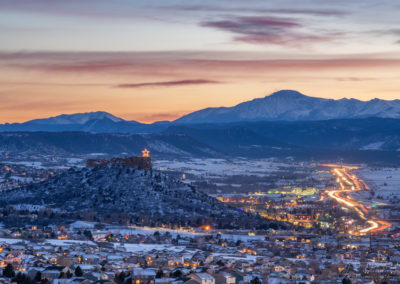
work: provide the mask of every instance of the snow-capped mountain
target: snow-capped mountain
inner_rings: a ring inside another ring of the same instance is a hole
[[[78,113],[69,115],[63,114],[58,116],[47,118],[41,119],[37,119],[26,122],[28,123],[38,125],[38,124],[59,125],[68,125],[75,124],[82,125],[92,120],[97,120],[108,119],[114,122],[119,122],[126,121],[121,118],[119,118],[109,113],[102,111],[98,111],[94,112]]]
[[[164,131],[169,127],[181,124],[218,123],[261,121],[311,121],[337,119],[351,119],[375,117],[380,118],[391,118],[400,119],[400,100],[392,100],[392,101],[376,99],[365,101],[344,98],[339,100],[310,97],[293,90],[281,90],[268,96],[241,103],[233,107],[208,108],[188,114],[172,122],[162,121],[149,124],[140,123],[135,121],[128,121],[103,111],[63,115],[47,118],[33,120],[22,123],[0,124],[0,132],[41,131],[51,132],[76,131],[99,133],[155,133]]]
[[[247,121],[259,121],[286,120],[290,121],[305,120],[323,120],[343,118],[361,118],[370,117],[393,118],[400,118],[400,100],[394,100],[390,101],[375,99],[368,101],[363,101],[344,98],[339,100],[310,97],[293,90],[281,90],[263,98],[259,98],[249,101],[241,103],[233,107],[208,108],[191,113],[180,118],[174,121],[180,123],[217,123]]]
[[[136,132],[137,128],[146,128],[146,125],[133,121],[127,121],[123,119],[106,112],[100,111],[93,112],[70,114],[64,114],[53,117],[33,120],[22,123],[13,123],[11,124],[7,123],[0,126],[0,131],[7,131],[11,132],[20,131],[40,131],[55,132],[68,131],[101,132]]]

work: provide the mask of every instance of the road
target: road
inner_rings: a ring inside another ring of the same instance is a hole
[[[332,168],[332,174],[335,176],[340,188],[337,190],[326,190],[326,195],[348,208],[356,211],[361,219],[366,221],[366,227],[362,229],[353,231],[349,231],[350,234],[359,235],[382,232],[391,227],[391,224],[374,216],[373,215],[368,208],[358,201],[354,199],[348,194],[355,191],[369,190],[368,186],[354,174],[350,174],[350,171],[359,168],[357,167],[343,166],[332,164],[325,164],[321,166],[326,166]]]

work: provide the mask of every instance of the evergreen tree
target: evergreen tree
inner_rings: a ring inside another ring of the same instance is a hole
[[[84,230],[84,232],[83,232],[87,239],[92,240],[93,240],[93,238],[92,234],[90,230]]]
[[[36,282],[41,282],[42,279],[41,278],[42,276],[40,271],[38,271],[35,276],[34,281],[34,282],[38,283]]]
[[[15,279],[13,279],[14,281],[18,283],[22,283],[23,277],[22,273],[20,272],[19,271],[16,275]]]
[[[82,277],[83,276],[83,272],[81,268],[79,267],[81,266],[77,266],[74,272],[77,277]]]
[[[12,264],[8,263],[3,272],[3,276],[9,278],[11,278],[15,276],[15,272],[13,267]]]
[[[164,273],[162,269],[158,270],[156,274],[156,278],[162,278],[164,275]]]
[[[40,284],[50,284],[49,280],[45,278],[43,279],[41,279]]]
[[[177,278],[182,276],[182,271],[178,269],[179,270],[177,270],[172,273],[172,277]]]
[[[351,284],[352,283],[350,279],[346,276],[346,277],[342,279],[342,284]]]
[[[123,271],[119,274],[117,274],[116,278],[116,282],[119,283],[123,283],[125,281],[126,275],[124,271]]]

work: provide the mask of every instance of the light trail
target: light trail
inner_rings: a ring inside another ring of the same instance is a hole
[[[341,191],[329,191],[327,195],[334,199],[338,202],[346,205],[350,207],[354,207],[355,205],[351,202],[346,199],[339,196],[339,192],[344,192],[343,190]]]
[[[378,228],[379,228],[379,226],[377,222],[372,220],[367,220],[368,223],[372,225],[371,226],[367,228],[360,230],[359,233],[364,234],[368,233],[369,232]]]
[[[359,167],[347,166],[336,165],[332,164],[324,164],[320,166],[333,167],[332,173],[337,176],[336,180],[340,186],[340,190],[336,190],[326,191],[326,194],[337,202],[355,210],[358,214],[360,218],[366,221],[370,226],[355,232],[353,231],[349,231],[349,234],[359,234],[376,233],[381,232],[391,227],[391,224],[387,222],[382,220],[378,220],[375,216],[365,216],[370,214],[369,210],[361,203],[353,200],[348,194],[351,192],[365,190],[369,190],[369,188],[364,181],[357,178],[356,175],[348,173],[348,169],[349,170],[359,169]],[[346,197],[341,196],[341,193],[344,193]],[[344,182],[347,186],[347,187],[342,183]]]

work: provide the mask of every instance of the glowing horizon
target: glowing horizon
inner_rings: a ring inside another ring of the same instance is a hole
[[[35,1],[0,0],[0,37],[2,44],[0,48],[0,122],[22,122],[33,119],[67,114],[102,110],[123,118],[147,123],[162,120],[173,120],[185,114],[208,107],[231,106],[284,89],[296,90],[308,96],[334,99],[353,98],[366,101],[375,98],[391,100],[400,98],[400,34],[398,13],[400,6],[392,1],[363,1],[323,3],[313,0],[300,4],[293,0],[277,1],[193,1],[189,3],[176,1],[135,1],[119,0],[114,2],[41,0]]]

